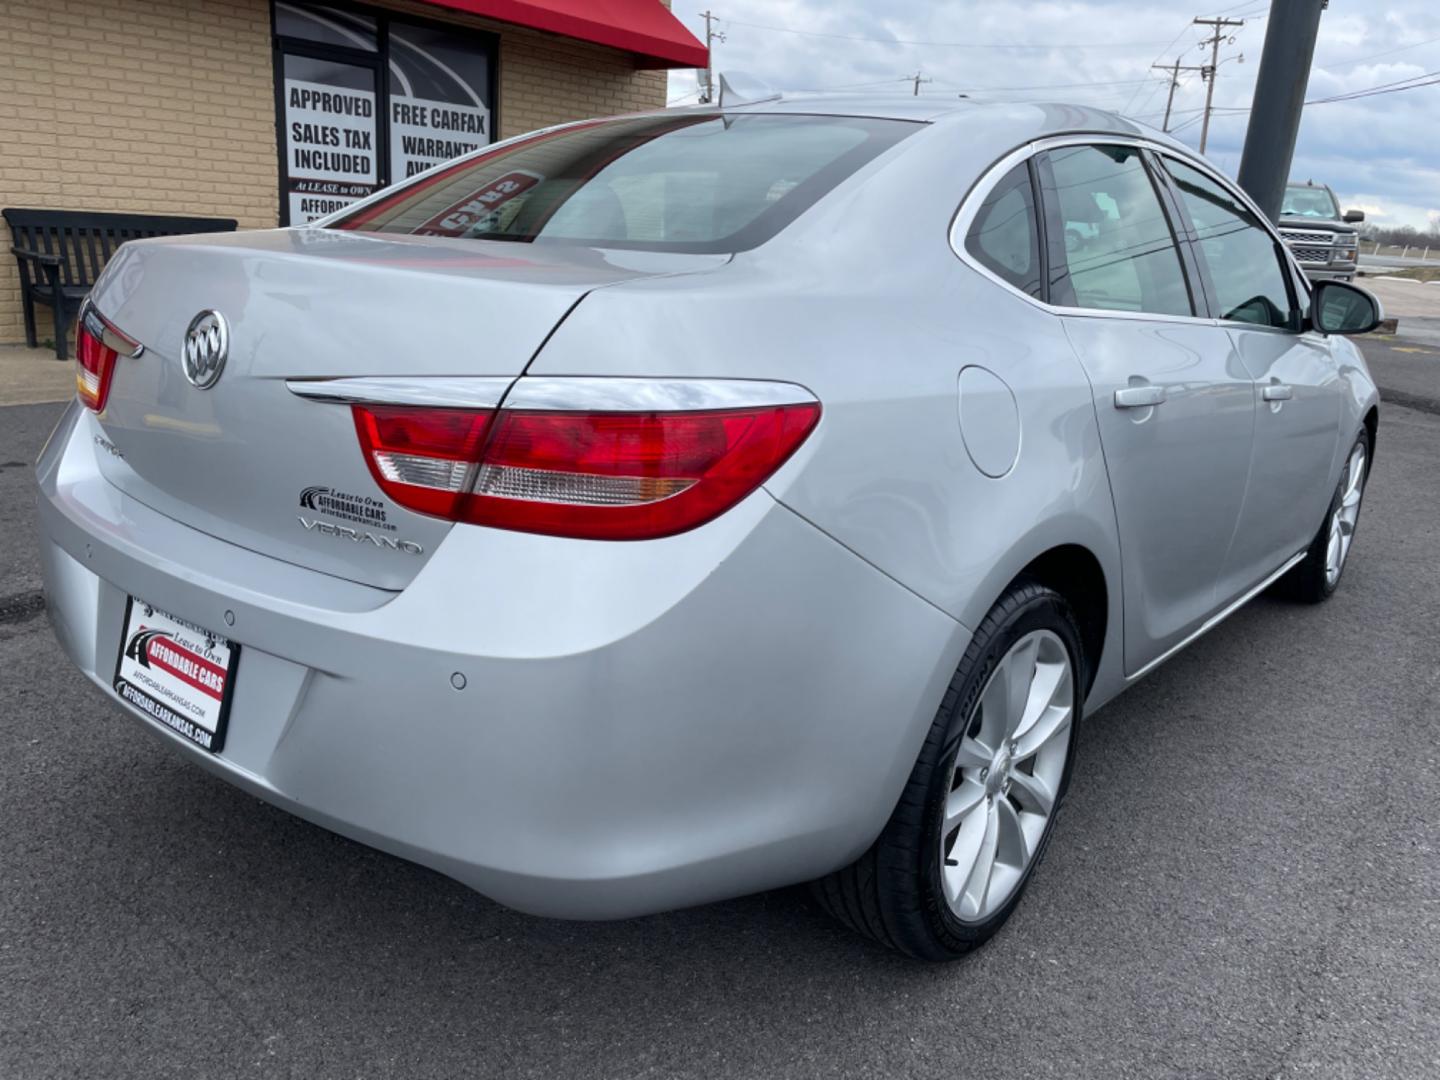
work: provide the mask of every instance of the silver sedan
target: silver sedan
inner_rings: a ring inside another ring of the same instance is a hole
[[[1377,390],[1348,334],[1374,328],[1379,306],[1352,285],[1306,282],[1273,229],[1229,180],[1173,140],[1110,115],[1075,107],[824,98],[640,115],[560,127],[483,149],[302,228],[131,242],[112,261],[83,312],[77,394],[38,463],[46,583],[55,633],[77,666],[142,727],[212,773],[323,826],[442,871],[510,906],[555,917],[625,917],[804,881],[855,929],[919,958],[948,959],[984,941],[1010,916],[1051,837],[1072,769],[1082,719],[1267,587],[1316,603],[1336,589],[1350,553],[1377,433]]]

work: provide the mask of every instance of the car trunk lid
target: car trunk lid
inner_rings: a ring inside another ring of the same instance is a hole
[[[449,522],[402,509],[387,500],[367,470],[348,406],[295,395],[286,381],[346,378],[418,382],[481,377],[499,393],[517,376],[570,309],[592,289],[643,276],[692,271],[725,262],[724,258],[602,252],[595,249],[296,229],[147,241],[122,247],[92,296],[99,312],[144,346],[141,356],[119,358],[101,424],[110,444],[100,463],[109,480],[140,502],[196,529],[286,561],[382,588],[403,589],[452,527]],[[220,312],[228,328],[228,352],[215,383],[201,390],[187,377],[181,355],[191,320],[204,311]]]

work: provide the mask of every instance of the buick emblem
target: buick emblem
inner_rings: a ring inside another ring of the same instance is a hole
[[[228,353],[229,337],[228,326],[223,316],[216,311],[206,310],[197,315],[190,323],[186,333],[181,363],[187,380],[198,389],[209,389],[221,375]]]

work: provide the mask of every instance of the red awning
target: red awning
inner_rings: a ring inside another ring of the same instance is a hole
[[[659,0],[426,0],[434,5],[633,53],[639,68],[682,68],[707,66],[706,49]]]

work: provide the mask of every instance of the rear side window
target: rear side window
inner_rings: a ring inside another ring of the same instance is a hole
[[[1041,296],[1041,265],[1034,195],[1028,168],[1023,162],[1008,172],[986,198],[970,227],[966,240],[966,250],[981,264],[1019,290],[1037,298]]]
[[[699,113],[600,121],[548,133],[435,171],[388,197],[332,223],[335,228],[372,232],[698,253],[727,253],[758,247],[846,178],[921,125],[885,119],[797,115],[730,115]]]
[[[1195,227],[1200,253],[1207,267],[1219,317],[1232,321],[1282,328],[1294,328],[1299,324],[1278,244],[1240,200],[1198,170],[1167,157],[1164,163],[1180,192],[1181,199]]]
[[[1049,162],[1054,176],[1057,228],[1062,228],[1065,257],[1075,307],[1186,316],[1195,314],[1174,236],[1138,147],[1097,145],[1070,147],[1049,152]]]

